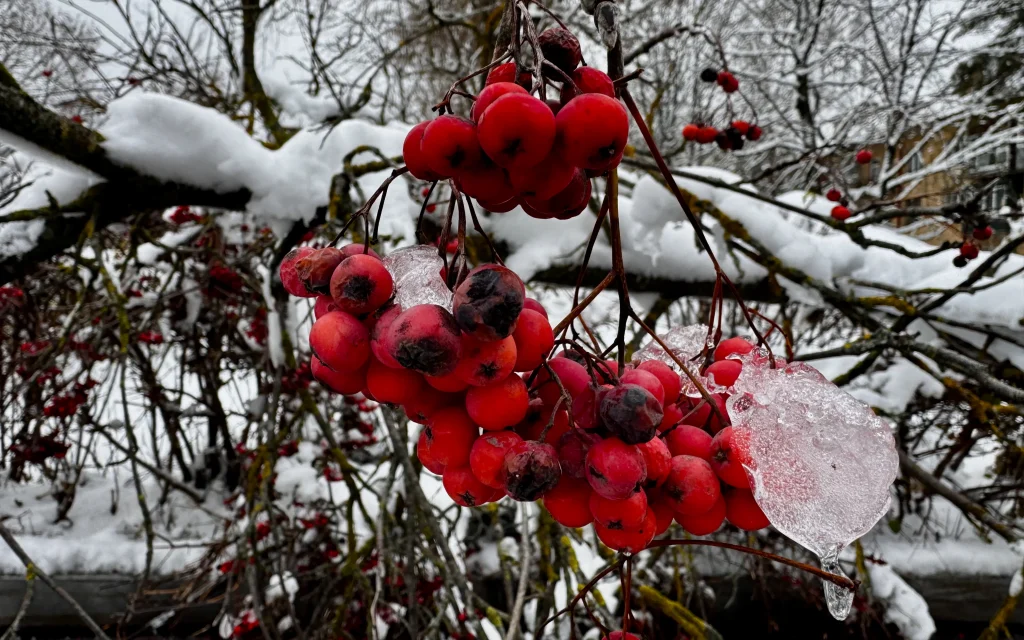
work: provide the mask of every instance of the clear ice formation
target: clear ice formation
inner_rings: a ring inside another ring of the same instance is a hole
[[[453,294],[447,287],[441,275],[444,263],[435,246],[416,245],[390,252],[382,261],[394,280],[396,302],[403,310],[421,304],[433,304],[441,306],[450,311]]]
[[[697,359],[703,350],[708,336],[708,326],[701,324],[675,327],[663,334],[658,334],[661,339],[669,348],[673,355],[686,365],[691,374],[698,377],[701,361]],[[685,375],[682,375],[682,370],[672,357],[652,338],[645,346],[635,353],[632,359],[632,363],[635,367],[645,361],[658,360],[668,365],[680,373],[683,386],[683,394],[692,397],[699,395],[696,388]]]
[[[741,359],[745,365],[727,403],[733,429],[749,429],[754,497],[774,527],[818,556],[826,570],[842,575],[837,558],[844,548],[871,529],[890,507],[890,489],[898,470],[898,458],[891,430],[868,406],[848,394],[806,363],[777,361],[777,369],[769,368],[765,354],[755,351]],[[826,601],[833,616],[843,620],[849,613],[854,593],[825,581]]]

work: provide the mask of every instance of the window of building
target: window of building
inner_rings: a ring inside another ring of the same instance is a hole
[[[924,166],[923,158],[920,152],[915,152],[910,158],[908,165],[908,171],[911,173],[915,173],[922,170]]]
[[[983,213],[996,213],[1005,203],[1008,193],[1006,184],[997,184],[982,198],[981,203]]]

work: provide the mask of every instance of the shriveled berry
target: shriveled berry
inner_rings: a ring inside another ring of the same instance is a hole
[[[433,459],[446,466],[463,466],[469,464],[470,451],[478,432],[478,428],[471,420],[463,408],[459,406],[452,406],[439,410],[432,417],[424,431]]]
[[[750,490],[736,489],[731,489],[725,492],[726,519],[735,526],[746,531],[753,531],[765,528],[771,524],[767,517],[756,502]]]
[[[506,455],[503,466],[505,489],[510,497],[518,501],[533,501],[542,497],[558,483],[561,473],[556,451],[552,445],[533,441],[525,440],[512,446]]]
[[[578,479],[586,479],[586,456],[589,449],[594,443],[599,442],[602,438],[598,435],[582,431],[574,431],[570,430],[559,438],[556,448],[562,473]]]
[[[612,529],[595,522],[594,527],[599,539],[606,545],[614,550],[632,553],[638,553],[647,547],[653,539],[656,533],[658,524],[656,514],[649,508],[640,527],[636,529]]]
[[[428,181],[440,180],[443,176],[430,169],[422,149],[422,139],[425,131],[430,121],[417,124],[409,132],[403,144],[403,159],[411,174],[418,179]]]
[[[600,441],[591,446],[586,456],[586,477],[594,491],[606,498],[614,500],[623,500],[640,491],[647,476],[646,469],[642,454],[636,446],[627,444],[618,438],[612,437]]]
[[[701,536],[708,535],[718,530],[726,518],[727,508],[724,496],[720,496],[711,509],[704,513],[693,515],[685,515],[677,514],[676,519],[683,528],[692,535]]]
[[[554,335],[546,316],[525,307],[531,300],[527,299],[524,303],[524,308],[519,316],[516,328],[512,335],[516,348],[516,360],[513,370],[522,372],[534,370],[541,365],[554,344]]]
[[[693,456],[706,460],[711,460],[712,436],[700,428],[686,424],[681,424],[676,427],[665,436],[665,441],[672,456],[686,455]]]
[[[750,432],[745,429],[736,429],[732,427],[726,427],[719,432],[711,442],[710,453],[710,463],[715,472],[722,481],[732,486],[745,489],[750,489],[749,479],[745,467],[753,467],[753,460],[750,453]]]
[[[519,94],[506,94],[494,101],[480,117],[478,131],[479,143],[485,153],[499,166],[509,169],[521,169],[535,165],[547,157],[553,146],[556,133],[555,116],[544,102],[531,95]]]
[[[431,170],[444,177],[452,177],[479,164],[481,157],[481,149],[476,124],[468,118],[447,114],[439,117],[430,122],[423,135],[421,146],[423,156]]]
[[[450,498],[459,505],[465,507],[479,506],[492,501],[500,495],[499,491],[485,485],[476,478],[468,466],[452,467],[446,466],[442,476],[442,483]]]
[[[685,515],[705,513],[710,510],[721,494],[720,486],[718,478],[707,461],[693,456],[683,455],[673,457],[669,475],[662,487],[663,494],[676,512]]]
[[[706,374],[709,378],[713,378],[716,385],[727,387],[731,387],[737,381],[742,369],[742,363],[737,360],[728,359],[714,362],[706,369]]]
[[[715,349],[713,355],[715,361],[719,361],[724,360],[731,355],[745,355],[754,349],[754,345],[743,338],[739,337],[735,337],[721,341]]]
[[[646,495],[644,491],[640,491],[623,500],[610,500],[592,492],[589,501],[589,507],[595,522],[610,529],[637,529],[642,525],[647,513],[648,504]]]
[[[556,126],[564,158],[572,165],[590,170],[601,171],[610,169],[625,148],[628,138],[629,122],[627,112],[620,102],[605,95],[593,93],[580,95],[568,102],[559,113],[556,119]]]
[[[499,265],[487,264],[473,269],[455,291],[453,302],[453,309],[456,322],[460,329],[478,340],[500,340],[511,335],[514,330],[525,300],[525,287],[521,279],[513,272],[507,268]]]
[[[589,499],[593,492],[586,482],[563,474],[554,488],[547,492],[542,499],[545,507],[555,521],[564,526],[573,528],[582,527],[594,521],[589,508]]]
[[[654,438],[648,442],[636,445],[642,454],[647,472],[647,479],[644,487],[656,487],[663,483],[668,476],[670,470],[672,453],[666,443],[660,438]]]
[[[482,115],[491,104],[504,95],[511,93],[529,94],[529,92],[521,86],[512,82],[496,82],[494,83],[488,83],[478,96],[471,110],[471,116],[474,121],[479,122]]]
[[[499,489],[504,488],[503,468],[505,456],[514,445],[522,442],[522,438],[516,433],[512,431],[497,431],[485,433],[475,440],[470,450],[469,465],[477,479],[488,486]]]
[[[529,399],[525,382],[517,374],[512,374],[499,381],[486,386],[473,386],[466,392],[465,401],[467,411],[473,421],[486,430],[495,430],[516,425],[525,418],[529,407]]]
[[[503,380],[511,374],[517,357],[515,343],[512,337],[508,337],[501,340],[484,342],[463,335],[461,357],[455,371],[468,385],[476,387],[490,385],[497,381]]]
[[[301,278],[297,272],[297,262],[313,253],[316,249],[309,247],[297,247],[288,252],[282,261],[279,267],[279,275],[284,289],[291,295],[299,297],[312,297],[317,294],[309,292],[304,285]]]
[[[353,371],[335,371],[327,367],[315,356],[311,356],[310,367],[313,378],[334,392],[345,395],[352,395],[360,392],[366,383],[367,367],[363,367]]]
[[[351,372],[360,369],[367,361],[370,354],[369,333],[365,326],[350,314],[340,311],[334,311],[326,314],[314,322],[309,334],[310,347],[315,357],[332,370],[340,372]]]
[[[560,94],[561,103],[565,104],[578,95],[590,93],[598,93],[614,98],[615,94],[613,81],[607,74],[593,67],[578,67],[572,72],[571,77],[572,82],[564,82]]]
[[[401,366],[432,376],[440,376],[455,370],[461,355],[461,336],[455,320],[448,311],[437,305],[422,304],[414,306],[404,311],[392,321],[386,332],[384,340],[390,354]]]
[[[659,360],[650,360],[644,362],[637,366],[637,371],[644,371],[653,375],[658,379],[662,386],[665,404],[675,403],[679,397],[682,385],[680,375],[673,370],[670,366]]]
[[[600,395],[599,414],[603,425],[627,444],[638,444],[651,440],[655,435],[663,417],[661,402],[645,388],[634,384],[622,384],[603,391]]]
[[[545,60],[552,63],[567,75],[572,73],[580,64],[582,57],[579,40],[567,29],[560,27],[544,30],[538,37],[538,42]],[[545,74],[556,78],[561,77],[557,74],[546,70]]]
[[[330,282],[334,271],[345,258],[341,251],[332,247],[328,247],[318,250],[314,250],[295,262],[296,271],[307,292],[314,295],[330,295]]]
[[[371,357],[366,376],[366,386],[375,399],[379,402],[393,404],[404,404],[421,394],[424,384],[423,377],[417,372],[402,368],[395,369],[386,366]]]
[[[392,277],[379,258],[364,254],[359,254],[347,258],[338,265],[332,275],[330,282],[331,296],[338,308],[357,315],[373,311],[382,306],[392,295],[394,288]]]

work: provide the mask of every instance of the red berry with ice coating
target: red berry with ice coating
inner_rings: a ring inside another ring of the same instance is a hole
[[[512,337],[490,342],[482,342],[463,335],[461,357],[456,369],[456,374],[471,386],[486,386],[507,378],[512,372],[517,356],[515,343]]]
[[[724,360],[731,355],[745,355],[754,349],[754,345],[743,338],[739,337],[735,337],[721,341],[715,349],[713,355],[715,361],[719,361]]]
[[[382,306],[391,296],[394,290],[393,278],[379,259],[369,255],[359,254],[347,258],[340,263],[333,272],[330,282],[331,297],[339,309],[357,315],[373,311]]]
[[[873,155],[871,151],[866,149],[862,149],[857,152],[855,156],[855,160],[857,164],[868,164],[872,161]]]
[[[680,376],[669,366],[659,360],[652,360],[644,362],[637,366],[637,370],[646,372],[652,374],[658,379],[662,386],[665,405],[674,403],[678,400],[682,386]]]
[[[309,334],[309,345],[315,357],[332,370],[340,372],[351,372],[360,369],[367,361],[370,354],[369,333],[365,326],[353,316],[344,312],[336,311],[326,314],[314,322]]]
[[[469,464],[470,451],[478,432],[478,428],[471,420],[463,408],[459,406],[452,406],[439,410],[433,415],[424,431],[429,448],[434,460],[446,466],[463,466]]]
[[[620,381],[624,384],[632,384],[642,387],[654,396],[660,405],[665,404],[665,390],[659,378],[650,372],[639,369],[630,369],[620,377]]]
[[[525,382],[517,374],[512,374],[499,381],[486,386],[473,386],[466,392],[465,401],[466,409],[473,421],[486,430],[496,430],[516,425],[525,418],[529,407],[529,397]]]
[[[525,297],[525,287],[521,279],[508,268],[493,264],[487,264],[473,269],[455,291],[453,301],[453,313],[459,328],[466,333],[476,339],[489,341],[500,340],[510,336],[515,329],[518,318],[522,310]]]
[[[485,485],[476,478],[468,466],[453,467],[447,466],[443,472],[442,481],[444,487],[449,496],[457,504],[464,507],[470,507],[479,506],[492,501],[500,495],[500,491]]]
[[[642,524],[647,514],[648,504],[646,494],[641,491],[623,500],[609,500],[596,493],[591,493],[589,500],[589,507],[595,522],[610,529],[638,529]]]
[[[657,531],[658,525],[657,518],[653,510],[649,507],[641,526],[636,529],[611,529],[598,523],[594,524],[595,531],[602,542],[609,547],[615,550],[631,553],[638,553],[647,547],[653,539]]]
[[[753,467],[753,462],[750,452],[750,432],[745,429],[738,429],[731,427],[725,427],[712,439],[710,454],[710,464],[719,478],[724,482],[732,486],[745,489],[750,489],[749,479],[745,467]]]
[[[434,181],[439,180],[443,177],[430,168],[422,148],[422,139],[425,131],[430,122],[420,122],[413,127],[407,135],[403,144],[403,159],[410,173],[417,179],[428,181]]]
[[[724,496],[720,496],[711,509],[704,513],[695,515],[676,515],[676,519],[683,528],[692,535],[701,536],[708,535],[715,532],[720,528],[726,517],[727,508]]]
[[[552,445],[533,441],[525,440],[512,446],[505,457],[503,467],[505,482],[505,489],[510,497],[518,501],[533,501],[542,497],[558,483],[561,473],[556,451]]]
[[[645,488],[658,486],[667,478],[671,467],[671,458],[673,454],[662,438],[654,438],[648,442],[636,445],[642,454],[647,472],[647,478],[644,484]]]
[[[551,63],[567,75],[572,73],[579,65],[582,59],[581,49],[579,40],[567,29],[560,27],[548,28],[540,34],[537,41],[545,60]],[[560,79],[562,75],[544,68],[544,74],[553,78]]]
[[[521,86],[512,82],[497,82],[493,83],[488,83],[478,96],[471,109],[471,116],[473,120],[479,123],[481,116],[491,104],[501,97],[508,94],[513,93],[528,95],[530,93]]]
[[[315,249],[302,257],[295,262],[296,271],[305,289],[311,294],[330,295],[330,282],[334,271],[337,267],[346,257],[340,250],[332,247],[328,247],[321,249]]]
[[[482,483],[493,488],[500,489],[504,488],[503,468],[505,456],[512,447],[522,441],[521,437],[513,431],[497,431],[483,434],[474,441],[470,451],[469,464],[474,474]]]
[[[597,442],[589,448],[586,458],[586,477],[594,491],[606,498],[613,500],[620,500],[628,498],[641,490],[647,476],[644,460],[640,451],[636,446],[627,444],[618,438],[612,437]]]
[[[316,249],[309,247],[297,247],[288,252],[281,262],[279,269],[279,275],[284,289],[291,295],[299,297],[312,297],[317,294],[309,292],[304,285],[297,271],[297,262],[313,253]]]
[[[726,519],[735,526],[746,531],[755,531],[770,526],[770,521],[756,502],[750,490],[736,489],[730,489],[725,493]]]
[[[424,132],[421,144],[422,154],[431,170],[444,177],[453,177],[478,165],[481,159],[481,149],[476,124],[467,118],[446,114],[431,121]]]
[[[352,395],[360,392],[366,384],[367,368],[363,367],[353,371],[335,371],[327,367],[315,356],[311,356],[310,364],[312,377],[334,392],[344,395]]]
[[[713,378],[715,384],[724,387],[731,387],[736,381],[741,373],[742,363],[736,360],[729,359],[715,362],[708,367],[705,373],[709,378]]]
[[[569,431],[559,438],[556,448],[562,473],[578,479],[586,479],[586,455],[592,445],[602,440],[600,436],[583,431]]]
[[[513,370],[522,372],[534,370],[541,365],[554,344],[554,334],[546,316],[525,307],[519,316],[516,328],[512,335],[516,348],[516,361]]]
[[[685,515],[705,513],[711,508],[721,495],[719,480],[708,462],[697,457],[684,455],[673,457],[669,476],[661,487],[663,494],[676,512]]]
[[[497,165],[507,169],[518,169],[530,167],[542,161],[549,154],[555,141],[556,131],[555,117],[548,105],[531,95],[511,93],[496,99],[480,117],[478,128],[479,143],[483,150]]]
[[[651,440],[655,435],[663,417],[663,411],[661,403],[650,391],[636,384],[622,384],[598,393],[599,399],[599,414],[602,424],[627,444],[638,444]],[[651,376],[655,383],[660,384]]]
[[[555,521],[564,526],[574,528],[585,526],[593,521],[589,506],[589,500],[593,493],[586,481],[567,476],[563,474],[556,485],[544,495],[542,502]]]
[[[398,405],[407,403],[423,392],[424,383],[423,378],[420,374],[414,371],[402,368],[390,368],[371,357],[366,376],[366,387],[378,402]]]
[[[677,426],[665,436],[665,441],[672,456],[687,455],[694,456],[706,460],[711,460],[712,436],[702,429],[686,424],[682,424]]]
[[[592,93],[602,94],[614,98],[615,94],[613,80],[605,73],[592,67],[578,67],[571,74],[572,83],[564,82],[560,94],[561,103],[565,104],[578,95]]]
[[[454,370],[458,364],[462,349],[460,332],[455,320],[448,311],[437,305],[424,304],[414,306],[399,314],[392,322],[384,335],[384,342],[390,355],[403,367],[431,376],[441,376]]]
[[[578,96],[569,101],[561,110],[556,119],[557,130],[564,158],[572,165],[594,171],[605,171],[615,166],[628,141],[629,121],[627,112],[620,102],[603,94],[592,93]]]

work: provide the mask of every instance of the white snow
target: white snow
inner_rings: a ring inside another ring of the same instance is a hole
[[[912,588],[889,566],[868,562],[867,567],[870,578],[872,594],[879,600],[885,603],[884,621],[894,624],[900,631],[904,640],[929,640],[936,631],[936,626],[930,614],[927,603],[920,594]]]

